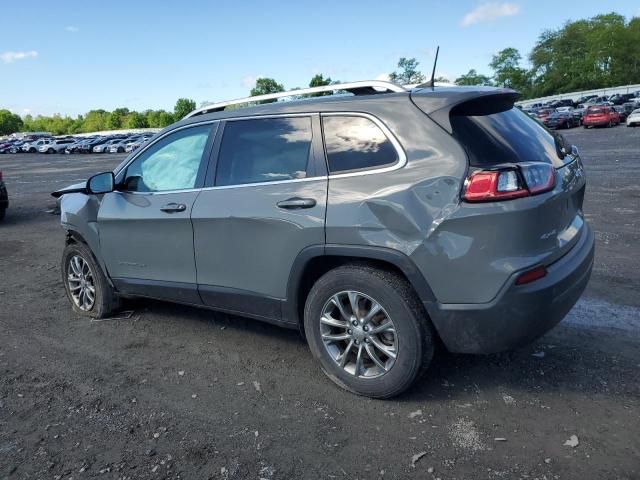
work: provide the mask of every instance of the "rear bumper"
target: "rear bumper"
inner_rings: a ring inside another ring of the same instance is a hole
[[[613,122],[613,120],[606,119],[606,120],[591,121],[591,120],[583,121],[583,125],[586,126],[603,126],[607,125],[611,122]]]
[[[436,329],[447,348],[452,352],[465,353],[493,353],[517,347],[531,342],[541,336],[561,321],[577,301],[586,287],[592,271],[594,252],[594,236],[589,226],[585,223],[581,237],[575,246],[566,255],[547,267],[548,274],[543,278],[526,285],[515,286],[515,274],[492,302],[485,304],[425,304]]]

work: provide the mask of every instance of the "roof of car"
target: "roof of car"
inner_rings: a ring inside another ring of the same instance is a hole
[[[430,111],[434,111],[446,105],[459,103],[469,98],[500,93],[517,94],[513,90],[500,88],[476,86],[468,87],[442,87],[436,86],[435,88],[425,87],[420,87],[402,92],[379,93],[364,95],[352,95],[346,94],[330,95],[285,101],[276,101],[268,103],[194,115],[183,119],[167,128],[173,129],[180,126],[214,120],[288,113],[305,113],[351,111],[367,111],[369,106],[382,103],[396,102],[400,99],[408,99],[410,95],[418,95],[429,101]]]

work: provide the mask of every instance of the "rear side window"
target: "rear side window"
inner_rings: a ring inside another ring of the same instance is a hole
[[[534,161],[540,161],[556,164],[561,158],[556,147],[556,141],[551,133],[536,121],[515,107],[505,111],[489,115],[469,116],[452,114],[450,118],[454,136],[466,150],[471,165],[482,167],[495,164]]]
[[[272,118],[228,121],[225,126],[218,159],[216,178],[216,185],[234,185],[305,178],[309,159],[312,136],[311,117],[291,117],[289,118]]]
[[[398,154],[394,146],[379,126],[370,119],[358,116],[324,116],[322,120],[327,157],[330,173],[335,173],[366,169],[376,168],[395,164],[398,160]]]

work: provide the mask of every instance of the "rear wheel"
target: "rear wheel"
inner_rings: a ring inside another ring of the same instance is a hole
[[[65,247],[62,259],[62,277],[67,295],[72,305],[73,310],[79,314],[95,318],[102,318],[107,317],[114,313],[120,306],[119,298],[107,280],[89,248],[84,243],[71,243]]]
[[[53,148],[49,148],[47,151],[47,153],[51,154],[55,153]]]
[[[327,273],[314,284],[307,298],[304,314],[305,333],[312,353],[327,376],[338,385],[354,393],[375,398],[388,398],[399,394],[408,388],[428,366],[434,354],[434,336],[425,312],[416,295],[406,280],[394,273],[365,266],[354,265],[341,267]]]

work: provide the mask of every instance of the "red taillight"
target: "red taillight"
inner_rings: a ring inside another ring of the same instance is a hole
[[[552,165],[537,162],[519,164],[517,170],[513,167],[488,171],[478,171],[471,174],[465,183],[464,200],[470,202],[498,201],[519,198],[537,194],[553,189],[555,182],[555,171]]]
[[[508,170],[504,171],[482,171],[472,174],[467,181],[464,197],[465,201],[474,202],[500,200],[504,200],[522,197],[529,195],[528,189],[521,187],[515,170]]]
[[[516,278],[516,285],[521,285],[530,283],[540,279],[546,276],[547,272],[546,268],[542,266],[543,267],[537,267],[533,269],[523,273]]]

